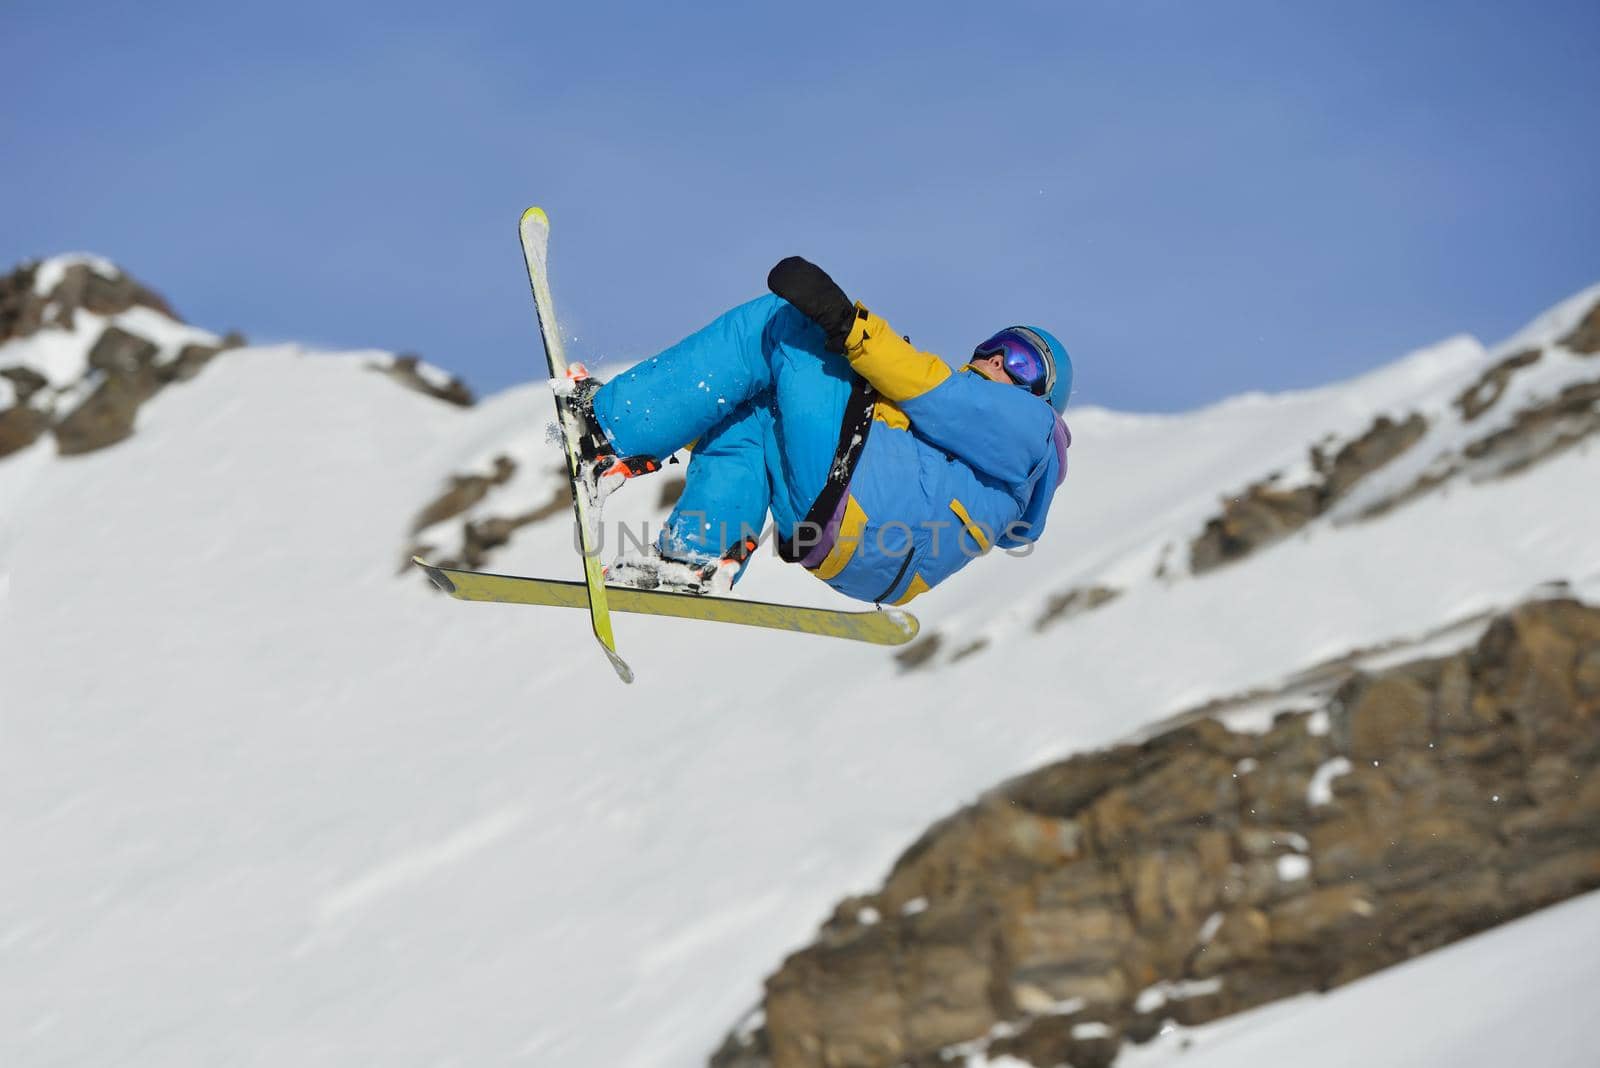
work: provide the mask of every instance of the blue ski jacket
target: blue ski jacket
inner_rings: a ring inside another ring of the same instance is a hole
[[[850,367],[874,389],[873,422],[838,509],[837,535],[816,547],[830,550],[820,560],[808,553],[813,573],[841,591],[860,600],[904,604],[995,547],[1015,548],[1041,537],[1053,494],[1065,475],[1069,433],[1047,402],[1013,385],[994,382],[972,371],[955,372],[939,357],[918,350],[876,315],[859,316],[845,344]]]
[[[861,307],[842,356],[826,351],[822,331],[781,298],[767,295],[733,309],[694,335],[620,375],[594,394],[595,414],[619,453],[663,456],[694,442],[686,486],[659,542],[671,554],[719,555],[772,511],[780,553],[844,594],[868,602],[905,604],[991,549],[1020,547],[1041,537],[1054,493],[1065,475],[1070,434],[1050,404],[1013,385],[995,382],[918,349],[877,316]]]

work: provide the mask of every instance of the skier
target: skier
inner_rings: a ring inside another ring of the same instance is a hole
[[[568,404],[578,420],[583,473],[592,487],[614,488],[620,480],[659,469],[660,458],[690,446],[686,486],[654,545],[660,559],[613,566],[612,580],[704,592],[726,589],[744,572],[767,512],[774,518],[777,552],[848,596],[873,603],[905,604],[992,548],[1019,548],[1039,538],[1055,490],[1065,476],[1070,435],[1060,417],[1071,391],[1073,366],[1054,336],[1035,327],[1008,327],[981,344],[958,374],[935,355],[919,351],[864,306],[852,302],[822,269],[797,256],[778,262],[767,278],[772,293],[732,309],[696,333],[602,385],[575,365]]]

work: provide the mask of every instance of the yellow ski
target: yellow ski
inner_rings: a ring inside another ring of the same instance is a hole
[[[845,611],[741,600],[732,598],[638,589],[624,586],[607,586],[602,588],[611,608],[620,612],[696,619],[812,634],[884,645],[902,645],[918,634],[919,622],[907,611],[896,609]],[[416,556],[412,561],[424,569],[435,586],[459,600],[579,608],[591,602],[584,583],[485,573],[437,567]]]
[[[612,629],[607,594],[594,523],[599,517],[591,514],[591,502],[578,477],[577,435],[568,411],[557,396],[556,403],[558,420],[562,430],[584,568],[586,597],[594,634],[620,678],[631,684],[634,674],[618,653]],[[558,381],[565,378],[568,367],[548,279],[549,218],[540,207],[530,207],[521,214],[519,234],[535,303],[539,327],[551,379]]]

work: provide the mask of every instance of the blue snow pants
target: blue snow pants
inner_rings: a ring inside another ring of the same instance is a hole
[[[594,394],[596,419],[619,454],[664,457],[693,443],[685,488],[656,543],[665,554],[682,558],[719,558],[743,537],[759,534],[768,511],[785,536],[803,519],[825,484],[838,447],[845,410],[855,376],[844,356],[825,351],[822,331],[782,299],[769,294],[733,309],[692,335],[614,378]]]

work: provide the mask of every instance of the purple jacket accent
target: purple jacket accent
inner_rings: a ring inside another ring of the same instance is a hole
[[[823,527],[819,542],[802,557],[799,562],[803,567],[812,568],[819,566],[832,550],[836,541],[839,529],[849,498],[849,485],[847,482],[831,517]]]
[[[1070,430],[1058,416],[1056,420],[1053,432],[1053,441],[1059,461],[1059,468],[1056,483],[1058,487],[1066,477],[1068,465],[1067,451],[1072,441]]]

